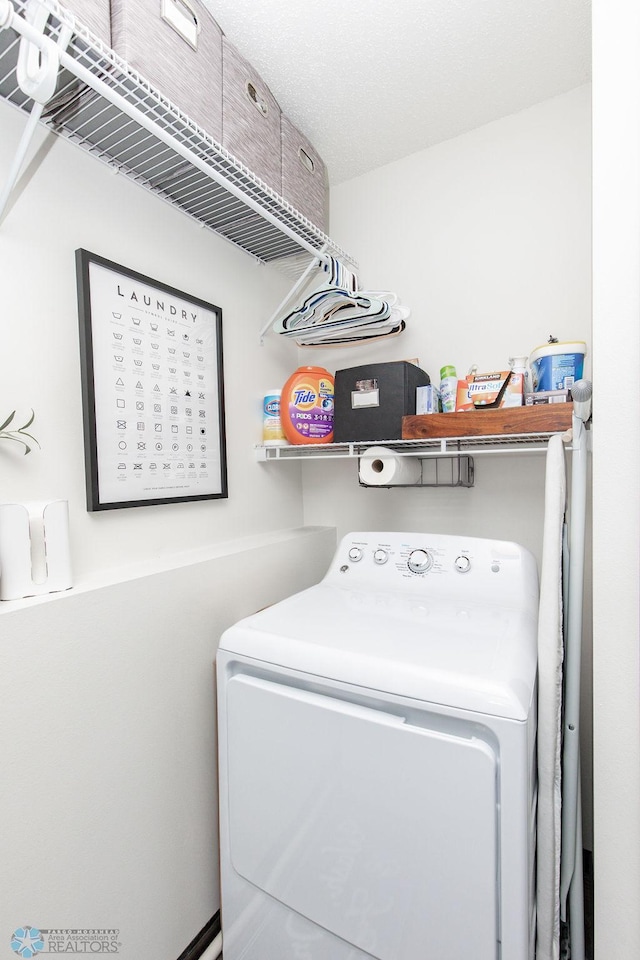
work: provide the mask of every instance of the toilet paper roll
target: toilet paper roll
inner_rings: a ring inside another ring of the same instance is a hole
[[[417,485],[421,478],[421,465],[419,459],[406,456],[399,456],[384,447],[372,447],[365,450],[360,459],[359,470],[360,481],[364,484],[371,486]]]

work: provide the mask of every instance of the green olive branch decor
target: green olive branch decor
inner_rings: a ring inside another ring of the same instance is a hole
[[[12,440],[25,446],[24,455],[30,454],[32,448],[24,438],[27,438],[39,447],[40,445],[36,438],[26,431],[34,421],[36,415],[32,409],[31,416],[26,423],[19,427],[15,427],[8,429],[13,422],[16,414],[15,409],[0,426],[0,440],[5,439]]]

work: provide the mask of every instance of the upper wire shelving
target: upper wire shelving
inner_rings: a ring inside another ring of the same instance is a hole
[[[353,264],[353,259],[327,236],[263,182],[83,26],[71,13],[52,0],[0,0],[0,97],[30,116],[29,121],[0,200],[0,219],[25,157],[29,142],[38,123],[43,123],[58,135],[64,137],[263,262],[275,264],[294,277],[317,255],[333,255]],[[55,71],[50,93],[23,89],[18,78],[19,51],[22,38],[37,49],[40,73]],[[33,23],[35,9],[40,11],[44,29]]]

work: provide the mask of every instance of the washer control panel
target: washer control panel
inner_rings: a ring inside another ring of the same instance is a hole
[[[412,593],[465,596],[479,600],[493,601],[523,592],[537,601],[538,591],[537,570],[534,558],[525,548],[510,542],[451,535],[416,533],[371,533],[350,533],[341,542],[325,580],[363,589],[398,590]]]

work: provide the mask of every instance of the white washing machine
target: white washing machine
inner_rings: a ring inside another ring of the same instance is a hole
[[[390,533],[354,533],[344,538],[322,582],[235,625],[223,635],[218,656],[220,806],[223,950],[229,960],[533,960],[535,917],[534,880],[536,782],[535,745],[536,639],[538,588],[535,560],[515,543],[454,536]]]

